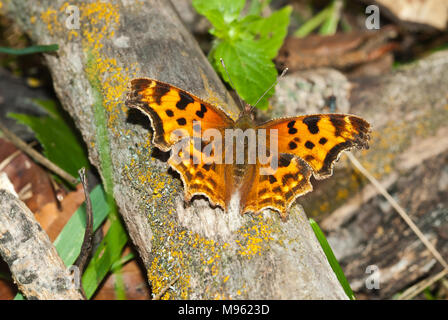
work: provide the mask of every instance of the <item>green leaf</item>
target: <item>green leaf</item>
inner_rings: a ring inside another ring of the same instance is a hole
[[[260,15],[262,11],[271,1],[272,0],[251,0],[248,12],[249,15]]]
[[[64,228],[54,242],[54,243],[59,255],[64,262],[66,266],[72,265],[76,260],[80,252],[84,236],[85,230],[86,208],[84,202],[73,215],[64,227]],[[106,195],[101,185],[98,185],[91,191],[90,196],[92,205],[93,219],[93,231],[95,232],[105,220],[110,210],[110,209],[106,200]]]
[[[89,167],[86,151],[70,119],[61,114],[56,107],[54,102],[38,100],[37,103],[49,112],[49,116],[40,117],[22,114],[9,113],[8,116],[29,127],[35,133],[36,137],[43,146],[45,156],[51,161],[75,177],[78,175],[78,170],[83,167]]]
[[[86,209],[85,203],[79,207],[66,224],[54,242],[55,247],[64,264],[68,267],[72,265],[76,260],[80,252],[84,236],[85,230]],[[105,192],[101,185],[97,185],[90,193],[90,198],[92,203],[93,219],[93,233],[99,228],[106,218],[110,209],[107,203]],[[25,298],[19,292],[14,299],[17,300],[22,300]]]
[[[5,47],[0,47],[0,53],[3,53],[13,55],[24,55],[38,53],[57,51],[59,48],[58,44],[52,44],[50,45],[39,45],[27,47],[28,48],[17,49]]]
[[[238,18],[242,9],[244,8],[246,0],[234,0],[230,1],[214,0],[193,0],[193,6],[196,10],[200,14],[205,16],[216,28],[218,23],[219,27],[224,27],[225,25],[230,23]]]
[[[209,59],[215,68],[226,82],[230,83],[227,75],[221,64],[220,59],[224,60],[230,77],[238,93],[247,103],[254,105],[270,86],[276,81],[277,73],[275,66],[272,60],[277,55],[286,35],[289,22],[289,17],[292,9],[288,6],[277,11],[267,18],[263,18],[258,15],[250,14],[242,18],[238,17],[245,4],[243,0],[234,1],[212,0],[194,0],[193,5],[198,12],[208,18],[215,28],[209,31],[217,38],[209,54]],[[257,2],[255,0],[251,2],[250,9],[251,13],[258,13],[269,1]],[[268,107],[268,99],[276,91],[273,87],[256,106],[261,109]]]
[[[290,16],[292,9],[289,5],[275,12],[267,18],[260,18],[247,25],[247,29],[252,34],[259,49],[263,51],[267,58],[272,59],[276,57],[281,46],[287,34]]]
[[[315,29],[330,17],[332,13],[332,8],[331,4],[310,19],[303,24],[293,35],[300,38],[308,36],[314,29]]]
[[[106,235],[100,244],[85,271],[82,278],[82,282],[85,293],[88,300],[92,297],[99,285],[115,263],[120,260],[121,253],[128,240],[127,234],[120,220],[114,220],[111,225]]]
[[[351,300],[355,300],[355,297],[345,276],[331,248],[322,231],[318,225],[314,220],[310,218],[309,221],[312,228],[323,250],[332,269],[336,275],[339,281],[345,292],[350,299]]]
[[[333,0],[333,1],[330,5],[330,10],[326,20],[323,23],[318,32],[322,35],[332,35],[336,33],[339,22],[340,16],[337,11],[338,9],[335,0]]]
[[[277,73],[274,63],[268,58],[263,53],[253,41],[240,41],[235,43],[222,42],[215,48],[214,55],[214,63],[216,70],[217,68],[223,78],[228,81],[225,71],[220,63],[220,57],[224,60],[230,77],[235,85],[235,89],[246,102],[253,105],[269,87],[276,81]],[[267,95],[258,103],[258,108],[266,108],[268,105],[268,98],[275,92],[272,88]]]

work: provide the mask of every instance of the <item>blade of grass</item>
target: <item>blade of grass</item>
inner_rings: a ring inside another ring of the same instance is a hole
[[[134,252],[133,254],[132,252],[127,255],[114,263],[111,267],[111,269],[114,274],[115,278],[115,291],[117,295],[118,296],[116,296],[118,300],[126,300],[126,289],[121,271],[121,268],[128,262],[134,259],[135,257]]]
[[[341,12],[343,5],[343,1],[339,0],[333,0],[333,1],[330,5],[330,11],[328,15],[326,20],[325,20],[320,28],[319,33],[322,35],[332,35],[336,33],[340,18]]]
[[[351,288],[331,248],[325,236],[322,231],[318,225],[314,220],[310,218],[309,221],[312,228],[323,250],[332,269],[336,275],[339,281],[345,292],[350,299],[351,300],[355,300],[355,297]]]
[[[135,254],[132,252],[123,257],[118,261],[117,261],[111,266],[111,270],[114,271],[118,268],[120,268],[124,266],[127,263],[135,258]]]
[[[119,219],[112,222],[112,223],[106,235],[100,244],[85,271],[82,278],[82,283],[87,299],[92,297],[99,285],[115,263],[120,260],[121,253],[128,240],[127,235]],[[121,296],[121,292],[116,292],[116,297]]]
[[[57,51],[59,48],[58,44],[53,44],[49,45],[37,45],[24,48],[20,49],[17,49],[5,47],[0,47],[0,53],[8,54],[13,55],[25,55],[37,53],[41,53]]]
[[[303,24],[301,27],[294,32],[294,36],[298,37],[300,38],[305,37],[308,35],[319,26],[326,20],[328,19],[332,12],[332,9],[331,4]]]

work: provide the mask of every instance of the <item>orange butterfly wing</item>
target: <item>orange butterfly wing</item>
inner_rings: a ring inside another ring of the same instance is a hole
[[[290,154],[284,154],[279,154],[278,168],[274,171],[269,164],[262,165],[258,162],[250,167],[246,175],[241,192],[241,207],[242,213],[252,212],[257,213],[266,208],[270,208],[278,211],[284,220],[287,216],[287,211],[296,198],[313,190],[313,188],[310,182],[312,171],[306,163],[298,157]],[[267,170],[263,173],[271,173],[269,174],[259,174],[262,168]]]
[[[257,129],[267,129],[268,142],[272,136],[277,139],[279,156],[278,167],[275,171],[269,164],[263,166],[259,163],[252,166],[245,178],[242,191],[242,213],[251,212],[259,212],[266,208],[270,208],[279,211],[282,218],[287,218],[287,211],[296,198],[313,190],[310,180],[311,174],[320,179],[331,176],[333,164],[342,151],[353,147],[368,148],[369,130],[370,126],[366,121],[356,116],[337,114],[322,114],[272,120],[260,125]],[[269,175],[260,174],[260,167],[271,171]],[[278,133],[272,133],[269,129],[276,129]]]
[[[202,136],[205,130],[213,128],[222,132],[225,128],[234,126],[234,121],[222,110],[183,90],[162,82],[145,78],[131,79],[126,105],[132,108],[137,108],[149,117],[154,131],[153,142],[160,150],[167,151],[172,149],[171,156],[167,163],[180,174],[184,185],[184,195],[187,202],[195,195],[206,195],[213,205],[220,205],[225,210],[229,201],[233,181],[229,165],[214,163],[209,164],[203,161],[205,158],[201,151],[196,149],[194,142],[195,136]],[[183,155],[181,148],[172,148],[177,142],[186,144],[187,155]],[[188,134],[189,138],[182,137],[175,134],[180,129],[186,130],[185,134]],[[200,122],[200,127],[194,124],[194,120]]]
[[[176,130],[182,129],[186,131],[191,138],[194,134],[194,130],[201,134],[206,130],[210,128],[221,129],[231,126],[234,122],[226,113],[217,107],[200,99],[192,94],[171,85],[158,81],[146,78],[138,78],[130,81],[126,105],[140,110],[150,118],[154,131],[153,141],[156,146],[166,152],[180,139],[174,134]],[[200,127],[192,125],[194,121],[200,121],[201,125],[201,130],[197,129]]]
[[[341,114],[319,114],[271,120],[257,127],[267,129],[267,135],[270,129],[278,129],[278,133],[273,135],[278,139],[278,149],[279,153],[287,153],[295,155],[306,161],[306,162],[313,170],[314,176],[319,179],[325,178],[331,175],[333,164],[338,158],[341,152],[353,147],[362,148],[368,148],[368,143],[370,127],[369,123],[363,119],[357,116]]]

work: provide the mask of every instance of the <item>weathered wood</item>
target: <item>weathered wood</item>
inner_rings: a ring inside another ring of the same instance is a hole
[[[19,200],[15,194],[8,191],[12,186],[4,173],[0,178],[0,255],[9,266],[12,276],[20,291],[29,299],[67,299],[74,300],[83,299],[81,292],[76,288],[72,277],[46,234],[35,219],[33,214],[23,202]]]
[[[56,91],[65,109],[72,115],[88,147],[90,161],[101,170],[102,166],[99,159],[94,109],[96,89],[100,90],[102,102],[107,114],[107,133],[110,143],[110,153],[113,163],[114,195],[131,237],[148,269],[148,277],[155,295],[180,274],[179,279],[163,298],[302,299],[343,299],[347,298],[329,265],[303,211],[299,206],[292,207],[290,221],[282,223],[277,214],[267,213],[262,216],[241,216],[234,211],[226,214],[219,209],[211,209],[206,200],[198,199],[191,206],[185,207],[182,200],[182,187],[180,179],[167,168],[166,155],[151,147],[149,121],[138,112],[129,112],[124,106],[127,82],[133,77],[146,76],[174,84],[212,102],[221,103],[232,116],[236,116],[237,110],[219,79],[198,47],[194,39],[184,28],[169,1],[154,0],[145,2],[129,1],[74,1],[69,3],[78,7],[80,14],[80,30],[68,30],[66,24],[65,1],[6,1],[4,9],[30,36],[35,42],[41,44],[58,43],[61,49],[55,54],[46,54],[46,60],[51,71]],[[96,78],[100,80],[99,88],[95,83]]]

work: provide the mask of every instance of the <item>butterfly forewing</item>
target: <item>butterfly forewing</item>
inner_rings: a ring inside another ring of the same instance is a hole
[[[150,117],[154,131],[154,136],[153,141],[157,147],[164,151],[168,151],[174,143],[180,139],[178,134],[185,130],[185,135],[193,136],[195,129],[197,134],[201,134],[206,130],[212,128],[220,130],[226,127],[232,126],[233,120],[224,112],[217,107],[210,104],[183,90],[162,82],[145,78],[137,78],[130,81],[126,105],[133,108],[137,108]]]

